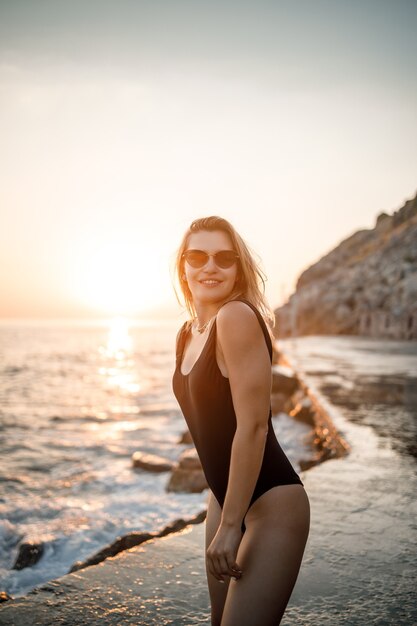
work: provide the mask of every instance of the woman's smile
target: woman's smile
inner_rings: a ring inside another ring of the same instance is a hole
[[[204,279],[200,281],[198,281],[202,284],[209,287],[218,286],[222,281],[214,279]]]

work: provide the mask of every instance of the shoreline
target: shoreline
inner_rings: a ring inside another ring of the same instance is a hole
[[[12,623],[17,625],[24,624],[29,611],[32,615],[33,603],[41,613],[47,606],[58,611],[57,619],[64,607],[61,601],[55,603],[51,598],[66,597],[69,589],[85,592],[84,583],[90,585],[92,581],[101,581],[105,566],[107,579],[107,567],[112,572],[113,568],[123,561],[123,567],[126,567],[125,559],[135,558],[142,569],[147,573],[153,559],[145,566],[143,559],[148,559],[145,555],[167,551],[165,557],[174,559],[171,570],[180,569],[178,548],[180,539],[185,541],[185,550],[193,553],[194,557],[188,556],[194,561],[200,551],[206,514],[206,509],[192,518],[185,520],[181,518],[173,521],[158,532],[138,533],[133,532],[123,535],[84,561],[74,563],[69,572],[61,577],[38,586],[24,596],[10,597],[0,604],[0,624]],[[307,419],[304,411],[301,419],[312,426],[312,455],[310,459],[305,460],[301,471],[309,474],[311,469],[328,460],[342,457],[348,453],[349,447],[333,423],[329,412],[325,410],[315,396],[282,353],[275,352],[275,364],[284,366],[292,371],[292,378],[296,380],[299,397],[308,398],[310,405]],[[33,624],[45,624],[50,623],[40,616]],[[141,593],[147,589],[147,582],[140,580]],[[298,419],[296,408],[297,403],[293,402],[295,415],[294,419]],[[4,616],[8,620],[8,614],[12,618],[12,622],[3,621]],[[83,622],[71,621],[66,624],[75,624]],[[110,620],[109,624],[118,623]],[[184,623],[180,621],[167,623]],[[194,563],[195,571],[198,563]],[[134,622],[144,624],[149,622]],[[166,579],[165,584],[171,582]],[[100,618],[101,624],[104,617]]]
[[[314,433],[313,443],[316,450],[316,455],[313,455],[312,460],[313,464],[321,463],[334,458],[342,458],[351,451],[351,447],[336,427],[331,415],[330,410],[324,406],[323,399],[319,400],[316,393],[311,389],[299,373],[295,369],[286,355],[278,346],[275,350],[278,365],[284,365],[292,370],[302,393],[307,400],[308,410],[308,416],[307,421],[310,420]],[[308,465],[308,460],[304,469],[308,469],[313,465]]]
[[[300,473],[309,469],[332,458],[340,458],[349,452],[350,448],[335,427],[328,411],[323,408],[315,396],[291,365],[286,356],[275,347],[274,352],[274,363],[278,366],[283,366],[284,376],[293,383],[293,391],[287,394],[287,400],[293,408],[288,410],[287,416],[305,423],[311,428],[311,432],[308,436],[312,450],[310,457],[299,459]],[[203,523],[208,509],[204,509],[189,519],[177,518],[159,530],[138,532],[134,531],[118,536],[115,540],[99,549],[84,560],[75,561],[65,575],[91,567],[134,547],[181,531],[188,526]],[[185,492],[193,481],[188,478],[191,474],[191,464],[182,480]],[[35,553],[39,546],[28,543],[26,547],[26,553],[22,559],[30,558],[30,548]],[[14,596],[7,594],[1,601],[14,600],[28,594]],[[179,443],[187,442],[193,444],[186,430]],[[201,465],[194,460],[192,468],[198,467],[202,473]],[[282,384],[282,370],[278,375],[280,384]],[[191,448],[186,451],[190,452],[196,448]],[[49,580],[41,584],[49,584]],[[272,393],[272,402],[274,397]]]
[[[310,391],[309,399],[316,400],[324,416],[329,418],[342,439],[349,442],[349,451],[343,446],[338,457],[336,445],[333,457],[313,465],[302,477],[311,505],[311,527],[301,569],[281,626],[364,626],[406,626],[417,621],[414,585],[417,566],[414,548],[416,476],[410,459],[383,445],[378,434],[371,426],[359,424],[319,391],[322,373],[315,369],[317,385],[299,361],[290,350],[284,350],[289,363],[297,364],[297,375]],[[27,595],[0,605],[0,626],[48,626],[52,623],[74,626],[80,625],[185,626],[211,624],[204,555],[204,524],[187,525],[183,530],[124,551],[98,564],[67,575],[35,589]],[[388,356],[384,368],[391,369]],[[319,357],[326,360],[326,349]]]

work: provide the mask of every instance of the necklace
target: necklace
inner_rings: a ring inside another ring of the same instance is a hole
[[[195,327],[195,328],[199,334],[202,334],[207,328],[209,324],[213,318],[210,318],[206,323],[201,326],[198,326],[198,321],[197,324]]]

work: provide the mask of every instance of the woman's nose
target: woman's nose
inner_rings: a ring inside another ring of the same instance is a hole
[[[216,264],[213,256],[209,256],[208,260],[204,267],[204,270],[208,271],[212,271],[217,270],[217,266]]]

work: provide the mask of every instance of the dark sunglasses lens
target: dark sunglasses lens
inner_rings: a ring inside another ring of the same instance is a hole
[[[214,258],[217,265],[222,268],[226,269],[231,267],[236,261],[236,254],[232,251],[224,250],[226,251],[221,251],[216,254]]]
[[[187,250],[184,254],[184,258],[191,267],[196,268],[200,268],[206,265],[209,259],[209,255],[205,252],[200,250]],[[237,256],[233,250],[225,250],[224,251],[220,251],[214,255],[215,262],[218,267],[225,269],[232,267],[237,260]]]
[[[196,250],[189,250],[184,253],[185,260],[194,268],[200,268],[204,266],[207,262],[209,257],[204,251]]]

